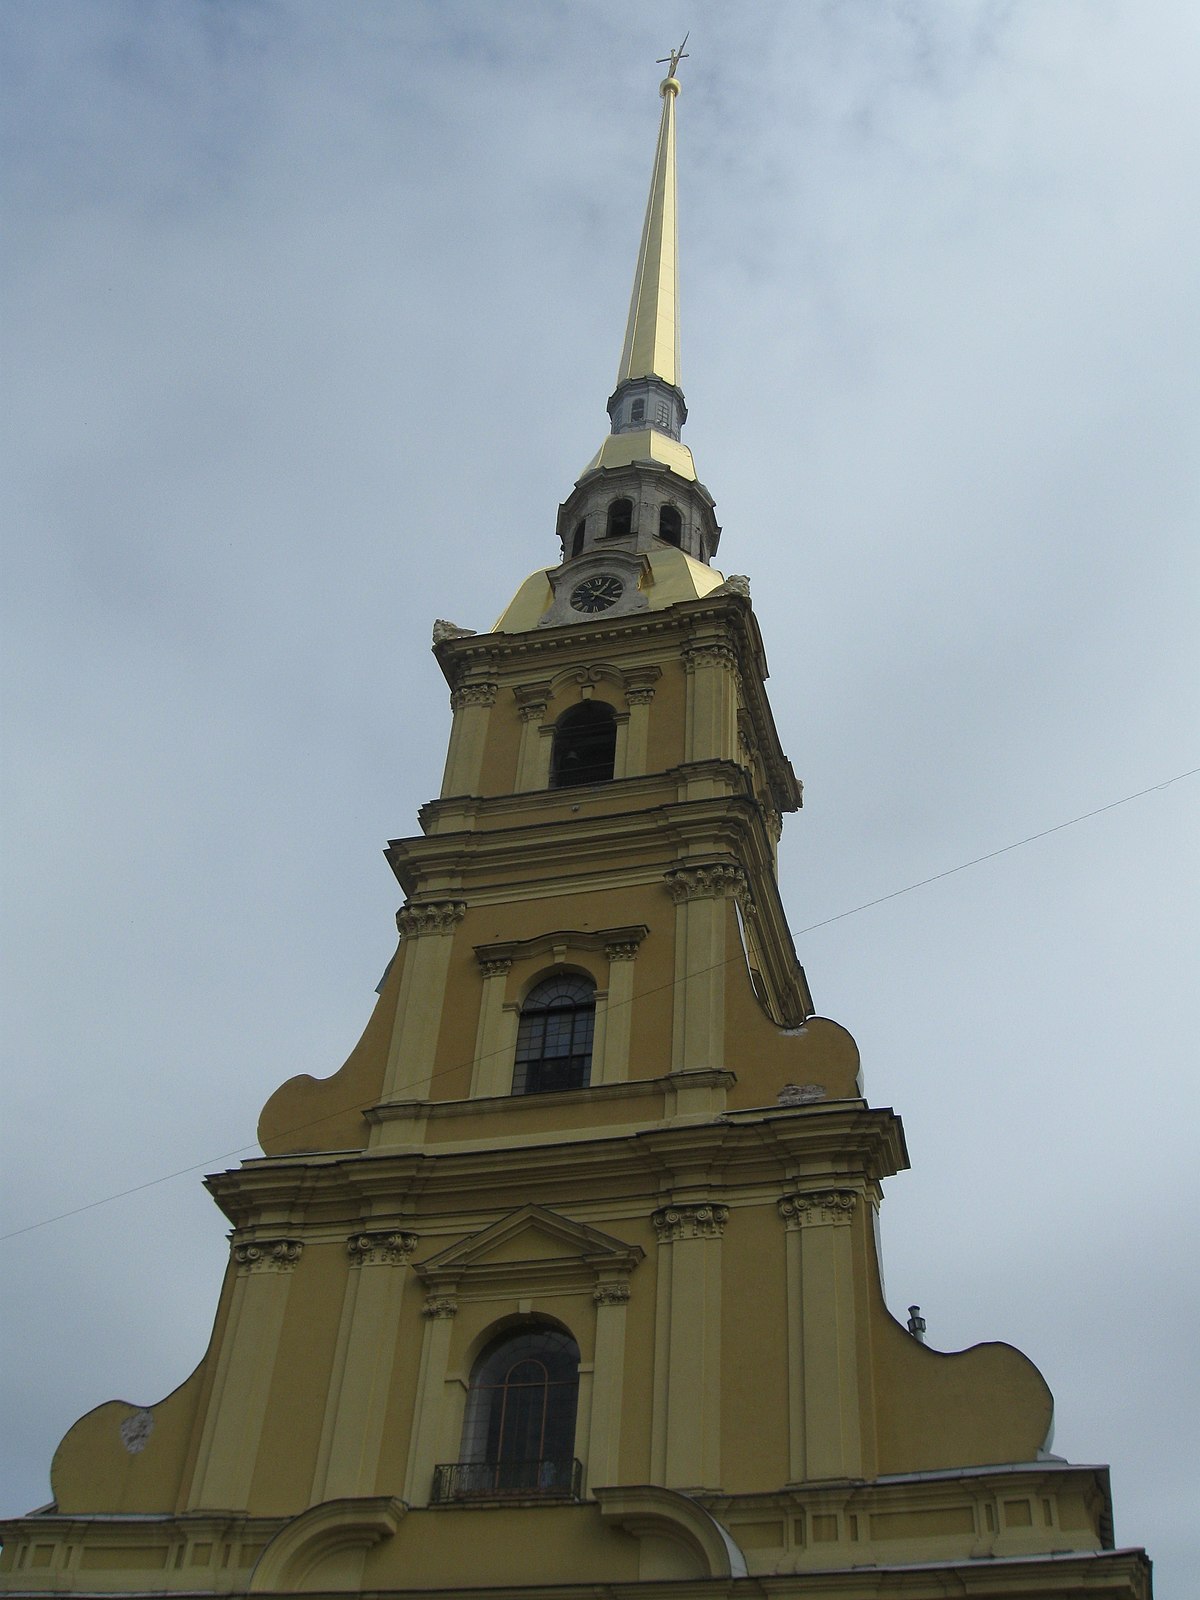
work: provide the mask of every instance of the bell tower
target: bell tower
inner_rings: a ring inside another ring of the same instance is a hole
[[[107,1402],[74,1424],[54,1457],[52,1506],[6,1525],[0,1587],[17,1594],[433,1594],[677,1595],[684,1580],[710,1580],[712,1595],[844,1595],[1150,1596],[1145,1554],[1113,1548],[1107,1471],[1049,1454],[1053,1400],[1033,1363],[1003,1343],[941,1354],[891,1314],[883,1293],[877,1228],[884,1183],[908,1165],[900,1119],[865,1100],[856,1045],[843,1027],[816,1014],[778,892],[775,851],[802,795],[767,699],[767,660],[746,581],[713,568],[721,529],[681,434],[687,413],[679,377],[675,140],[681,50],[670,57],[631,305],[607,436],[558,511],[559,560],[525,579],[488,633],[438,621],[432,643],[453,713],[441,792],[386,855],[403,893],[397,948],[362,1040],[330,1078],[294,1077],[270,1096],[259,1123],[262,1156],[206,1180],[231,1227],[230,1258],[209,1348],[195,1373],[158,1405]]]

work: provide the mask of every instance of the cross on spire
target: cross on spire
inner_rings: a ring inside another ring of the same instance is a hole
[[[656,64],[668,64],[668,77],[674,77],[678,63],[688,55],[685,49],[690,33],[689,29],[680,46],[672,51],[668,57],[658,59]]]

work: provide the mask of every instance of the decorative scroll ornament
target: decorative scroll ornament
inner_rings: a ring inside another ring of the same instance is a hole
[[[671,869],[666,875],[667,888],[676,904],[691,899],[735,897],[748,910],[752,905],[747,875],[741,866],[733,862],[716,862],[693,866],[684,866]]]
[[[789,1229],[815,1224],[845,1224],[851,1221],[859,1198],[854,1191],[830,1190],[784,1196],[778,1202],[779,1215]]]
[[[410,938],[429,933],[444,934],[452,932],[465,916],[467,907],[464,901],[439,901],[415,905],[407,904],[396,913],[397,928],[402,935]]]
[[[476,706],[491,707],[495,702],[499,686],[490,682],[477,682],[462,685],[452,690],[450,697],[451,708],[456,711],[466,706]]]
[[[729,1207],[715,1203],[672,1205],[653,1212],[652,1219],[660,1245],[686,1239],[713,1239],[722,1237],[728,1218]]]
[[[827,1091],[823,1085],[809,1083],[805,1084],[787,1083],[777,1092],[777,1104],[785,1107],[805,1105],[821,1101],[827,1098]]]
[[[422,1312],[425,1317],[432,1320],[439,1319],[452,1318],[457,1314],[458,1306],[457,1298],[452,1295],[439,1295],[431,1294],[426,1297]]]
[[[373,1264],[406,1264],[417,1246],[418,1237],[415,1233],[398,1231],[381,1231],[354,1234],[347,1241],[347,1250],[353,1266]]]
[[[119,1432],[122,1444],[130,1455],[140,1453],[146,1446],[154,1426],[153,1413],[147,1409],[139,1409],[124,1419],[120,1425]]]
[[[436,619],[433,625],[432,641],[435,646],[449,639],[476,636],[476,630],[461,627],[445,619]]]
[[[629,1301],[631,1294],[630,1286],[626,1283],[612,1283],[598,1285],[593,1294],[593,1302],[598,1306],[610,1306],[623,1305]]]
[[[234,1262],[241,1271],[287,1271],[292,1269],[298,1261],[303,1249],[302,1241],[287,1239],[259,1240],[248,1243],[235,1245],[233,1249]]]
[[[733,595],[750,600],[750,584],[747,576],[738,574],[732,574],[708,594],[707,598],[725,595]]]

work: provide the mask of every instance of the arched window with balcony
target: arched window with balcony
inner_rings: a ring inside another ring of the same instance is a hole
[[[513,1327],[486,1345],[472,1369],[459,1463],[438,1468],[435,1500],[515,1495],[569,1497],[579,1494],[580,1468],[574,1457],[580,1354],[577,1343],[565,1330],[547,1321]]]
[[[557,719],[553,736],[551,759],[550,786],[556,788],[610,781],[614,775],[616,746],[616,724],[614,708],[606,702],[588,699],[567,710]]]
[[[595,988],[589,978],[577,973],[560,973],[537,984],[526,997],[519,1020],[513,1083],[513,1094],[533,1094],[583,1088],[590,1080],[595,1017]]]

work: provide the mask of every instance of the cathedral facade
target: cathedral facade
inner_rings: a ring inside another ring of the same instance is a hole
[[[490,633],[438,622],[433,647],[454,711],[441,791],[387,856],[404,894],[399,944],[362,1040],[330,1079],[293,1078],[269,1099],[259,1125],[262,1156],[207,1181],[231,1228],[230,1258],[209,1348],[197,1371],[156,1407],[104,1403],[73,1426],[53,1459],[51,1506],[5,1525],[0,1590],[19,1595],[278,1594],[660,1596],[1150,1597],[1150,1564],[1141,1550],[1113,1549],[1108,1471],[1051,1454],[1052,1396],[1034,1364],[1004,1343],[944,1355],[889,1312],[881,1286],[878,1217],[884,1182],[908,1164],[900,1119],[865,1100],[854,1039],[815,1011],[776,886],[776,848],[802,794],[772,716],[749,582],[714,568],[721,531],[687,445],[677,356],[675,59],[666,80],[646,218],[607,438],[558,511],[559,560],[524,581]]]

